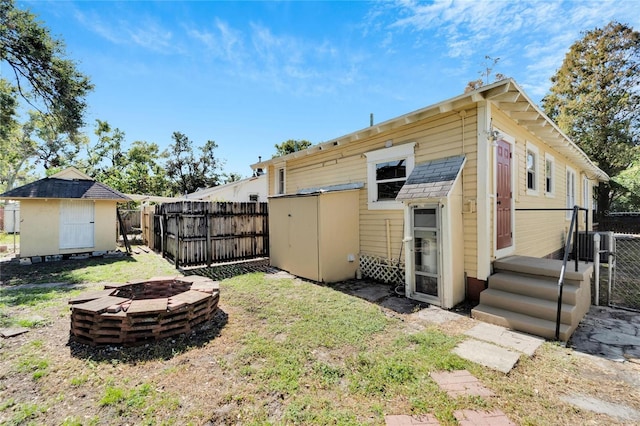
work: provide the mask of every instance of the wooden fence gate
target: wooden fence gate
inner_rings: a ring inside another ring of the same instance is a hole
[[[247,202],[217,202],[184,201],[172,203],[165,203],[155,206],[155,213],[153,217],[153,248],[174,261],[177,266],[196,266],[268,256],[269,243],[268,238],[268,210],[267,203]]]

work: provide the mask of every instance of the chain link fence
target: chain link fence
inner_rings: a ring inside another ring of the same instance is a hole
[[[611,291],[609,303],[610,306],[640,311],[640,235],[625,235],[615,234],[615,258],[614,267],[612,273]]]

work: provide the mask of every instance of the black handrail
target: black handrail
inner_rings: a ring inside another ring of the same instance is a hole
[[[579,206],[574,206],[572,216],[571,222],[565,246],[565,250],[563,258],[563,262],[558,281],[558,295],[557,310],[555,336],[556,340],[559,340],[561,313],[563,289],[565,272],[568,259],[569,252],[568,248],[570,243],[573,230],[576,225]],[[578,270],[578,256],[579,258],[577,231],[575,235],[574,243],[576,267],[576,273]]]
[[[563,261],[558,282],[558,295],[556,320],[555,339],[559,341],[561,314],[564,278],[570,250],[569,249],[572,236],[574,237],[575,271],[578,272],[579,268],[579,241],[577,229],[578,223],[578,212],[581,210],[586,212],[586,220],[585,218],[586,232],[589,228],[588,209],[575,205],[572,209],[560,208],[528,208],[516,209],[516,211],[572,211],[571,221],[565,244],[565,248],[563,257]]]

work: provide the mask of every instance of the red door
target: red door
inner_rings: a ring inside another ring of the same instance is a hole
[[[497,249],[501,249],[512,245],[512,227],[511,218],[512,200],[511,177],[511,147],[509,143],[503,140],[498,140],[496,168],[497,176],[496,201],[496,206],[497,224],[496,235]]]

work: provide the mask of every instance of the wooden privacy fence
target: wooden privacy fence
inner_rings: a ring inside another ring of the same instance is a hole
[[[156,206],[153,218],[153,248],[174,261],[177,266],[196,266],[268,256],[268,212],[267,203],[245,202],[217,202],[183,201],[172,203],[164,203]]]

